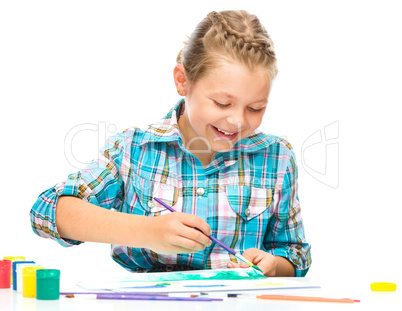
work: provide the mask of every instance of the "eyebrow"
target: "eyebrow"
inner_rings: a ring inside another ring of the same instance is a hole
[[[228,98],[234,100],[232,99],[236,100],[237,98],[237,97],[230,94],[226,92],[222,91],[223,92],[219,92],[215,93],[215,96],[224,96]],[[256,101],[250,104],[257,103],[261,103],[259,102],[268,103],[268,99],[264,98]]]
[[[221,95],[225,96],[231,99],[236,99],[238,98],[226,92],[218,92],[215,94],[219,96]]]

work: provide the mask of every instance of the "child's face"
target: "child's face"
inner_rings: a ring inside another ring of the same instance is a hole
[[[185,111],[179,122],[180,129],[184,137],[187,149],[195,153],[206,154],[229,150],[237,142],[243,138],[248,136],[260,126],[267,106],[271,85],[266,76],[262,71],[251,72],[246,66],[238,64],[227,64],[212,71],[210,75],[203,78],[190,87],[186,87],[187,93]]]

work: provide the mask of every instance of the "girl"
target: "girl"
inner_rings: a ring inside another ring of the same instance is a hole
[[[218,245],[212,244],[208,237],[212,235],[238,252],[255,264],[268,276],[305,276],[311,263],[310,246],[306,243],[297,192],[297,170],[294,153],[290,144],[280,138],[257,131],[267,106],[272,82],[277,72],[275,55],[271,39],[257,17],[244,11],[210,12],[198,25],[178,57],[174,72],[174,80],[178,93],[183,97],[164,118],[145,129],[131,128],[108,139],[98,159],[79,172],[41,194],[31,210],[31,221],[34,232],[40,236],[51,238],[64,246],[76,245],[86,241],[112,243],[112,258],[128,270],[136,272],[218,268],[237,268],[246,266]],[[153,199],[159,198],[179,212],[173,214]]]

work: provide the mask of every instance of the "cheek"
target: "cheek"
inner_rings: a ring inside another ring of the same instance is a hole
[[[204,132],[208,124],[208,119],[203,115],[199,113],[195,112],[194,112],[189,116],[189,120],[191,125],[194,130],[200,134]]]
[[[249,125],[251,130],[253,131],[258,128],[261,124],[263,119],[263,114],[259,115],[253,116],[249,119]]]

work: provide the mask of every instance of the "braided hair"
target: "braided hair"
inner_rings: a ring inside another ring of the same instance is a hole
[[[261,69],[266,71],[268,75],[268,79],[272,81],[275,77],[277,73],[276,60],[276,55],[273,48],[273,43],[266,30],[257,17],[243,10],[231,11],[211,12],[199,23],[194,31],[177,57],[177,63],[184,66],[186,73],[187,79],[192,83],[207,75],[210,70],[216,68],[219,63],[228,62],[239,62],[244,64],[251,70]]]

